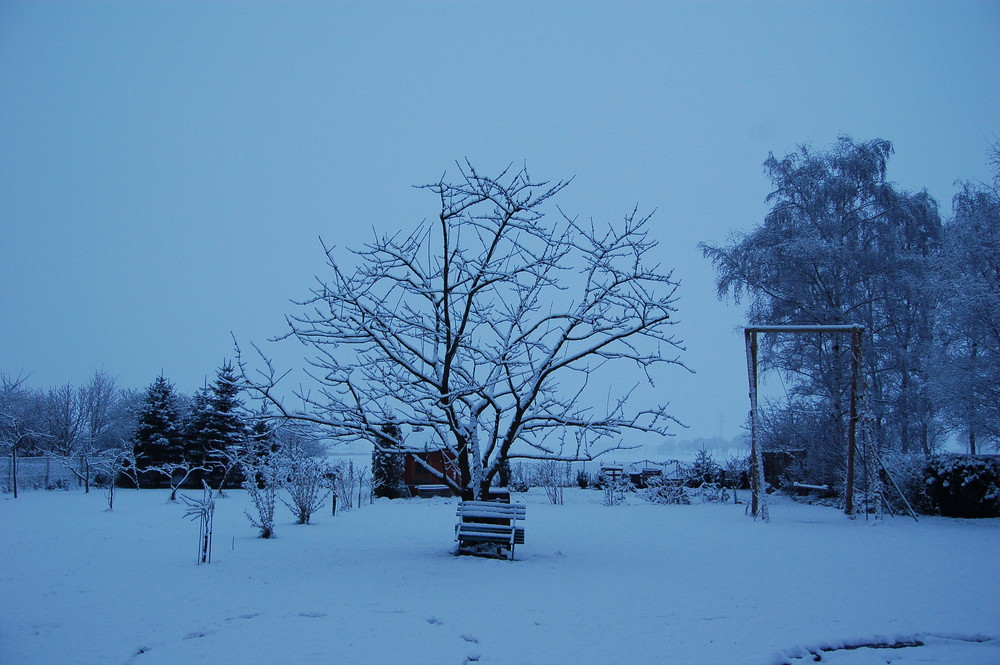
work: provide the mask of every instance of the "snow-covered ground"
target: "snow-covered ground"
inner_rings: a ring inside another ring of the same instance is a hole
[[[775,499],[769,525],[750,520],[741,505],[655,506],[633,498],[628,505],[605,507],[600,492],[567,490],[565,506],[549,505],[541,492],[515,496],[527,503],[526,542],[513,562],[453,555],[454,500],[384,501],[333,517],[325,510],[309,526],[297,526],[281,505],[276,540],[259,540],[243,514],[248,499],[240,491],[217,503],[213,564],[196,566],[198,524],[183,518],[184,504],[167,504],[165,491],[122,491],[113,512],[107,512],[102,492],[24,492],[19,499],[0,496],[0,661],[1,665],[388,664],[700,664],[762,664],[822,662],[849,665],[881,663],[1000,664],[1000,520],[888,519],[884,524],[848,519],[836,510]],[[901,641],[924,644],[896,649],[840,648]]]

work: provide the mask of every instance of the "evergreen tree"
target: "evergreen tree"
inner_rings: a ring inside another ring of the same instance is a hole
[[[373,449],[372,460],[373,494],[377,497],[400,498],[402,491],[403,455],[399,452],[391,452],[391,449],[400,447],[402,440],[402,433],[398,424],[390,421],[382,425],[380,429],[384,436],[380,437]]]
[[[147,388],[139,411],[137,427],[133,436],[133,444],[136,457],[136,464],[144,482],[162,482],[162,477],[157,474],[142,474],[145,470],[159,465],[182,462],[184,458],[184,446],[181,428],[181,418],[173,385],[162,374]]]
[[[257,465],[271,455],[277,453],[280,447],[275,434],[275,421],[264,404],[258,412],[253,415],[252,424],[248,427],[247,442],[247,458],[251,465]]]
[[[695,459],[691,469],[691,476],[689,480],[689,485],[695,487],[707,482],[714,482],[719,472],[719,466],[715,461],[713,455],[703,447],[697,451]]]
[[[211,390],[206,386],[197,390],[192,399],[184,421],[183,431],[185,458],[195,465],[208,466],[208,452],[210,448],[208,444],[208,431],[210,426],[211,412]]]
[[[239,458],[246,452],[248,428],[242,412],[243,404],[239,399],[240,387],[231,363],[225,362],[217,372],[216,379],[210,388],[203,388],[196,393],[186,428],[186,446],[189,459],[210,469],[204,478],[212,487],[219,487],[230,480],[226,477]],[[232,478],[233,482],[239,483],[239,478]]]

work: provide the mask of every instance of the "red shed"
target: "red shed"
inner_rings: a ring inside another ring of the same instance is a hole
[[[456,459],[446,448],[421,452],[409,452],[405,455],[402,481],[407,487],[411,496],[450,496],[454,493],[442,480],[416,461],[417,458],[455,482],[460,484],[460,474]]]

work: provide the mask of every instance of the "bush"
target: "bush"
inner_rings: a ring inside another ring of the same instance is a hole
[[[651,503],[668,505],[675,504],[681,504],[686,505],[691,503],[690,498],[683,485],[671,481],[661,477],[654,477],[649,479],[647,486],[641,493],[644,498]]]
[[[727,459],[724,467],[721,473],[722,478],[721,483],[723,486],[731,489],[739,489],[746,490],[750,489],[750,474],[751,462],[749,457],[745,455],[743,456],[732,456]]]
[[[906,510],[906,506],[893,486],[891,480],[899,488],[914,511],[924,514],[933,514],[937,512],[931,504],[927,492],[926,475],[927,459],[923,454],[895,453],[889,453],[884,456],[883,460],[891,475],[891,479],[883,476],[883,492],[887,506],[895,513],[902,513]]]
[[[957,455],[943,455],[930,458],[925,470],[926,478],[925,490],[933,508],[941,515],[952,517],[977,518],[1000,517],[1000,458],[985,456]]]

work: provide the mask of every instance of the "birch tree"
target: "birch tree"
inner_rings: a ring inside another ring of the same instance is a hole
[[[81,387],[78,394],[81,416],[81,430],[76,450],[76,454],[80,461],[80,470],[76,472],[84,483],[85,491],[89,493],[91,481],[91,459],[99,450],[115,446],[121,449],[109,454],[109,458],[123,461],[132,454],[132,450],[124,450],[111,435],[118,421],[126,417],[122,407],[121,392],[114,377],[98,369],[88,383]],[[110,480],[113,486],[117,474]],[[119,454],[129,453],[122,458]]]
[[[391,420],[424,439],[417,446],[433,445],[447,451],[460,468],[458,481],[427,467],[455,492],[471,498],[487,491],[507,459],[586,460],[619,445],[629,432],[666,434],[673,420],[662,403],[634,405],[629,396],[640,383],[652,384],[660,366],[679,365],[680,344],[671,331],[677,282],[655,262],[655,243],[648,235],[649,216],[633,210],[618,224],[585,223],[552,208],[552,201],[568,184],[534,181],[525,169],[485,177],[467,162],[458,166],[457,177],[421,187],[438,202],[437,218],[420,224],[411,232],[382,235],[343,258],[324,245],[328,268],[297,313],[289,317],[290,335],[315,352],[309,363],[316,390],[298,393],[305,407],[297,410],[284,406],[274,385],[280,377],[269,363],[255,384],[287,416],[325,425],[333,439],[365,439],[398,451],[405,441],[386,441],[380,425]]]
[[[937,386],[937,393],[951,428],[962,436],[971,455],[980,452],[986,442],[996,446],[1000,438],[1000,304],[1000,190],[995,186],[965,184],[954,200],[954,217],[946,227],[945,248],[940,260],[942,278],[939,283],[942,314],[938,330],[941,352]],[[1000,180],[1000,163],[997,163],[997,179]]]
[[[815,151],[806,145],[780,159],[771,154],[763,166],[775,189],[766,199],[773,205],[762,224],[749,233],[735,233],[725,245],[700,245],[718,271],[718,296],[747,301],[750,324],[839,325],[862,324],[867,332],[866,379],[870,396],[868,416],[877,420],[873,431],[897,448],[931,448],[933,409],[928,397],[927,362],[933,327],[932,306],[926,286],[941,225],[935,201],[925,192],[911,193],[899,190],[886,178],[893,145],[881,138],[861,143],[843,136],[829,151]],[[835,472],[832,452],[843,448],[849,385],[849,346],[837,335],[787,335],[761,338],[767,349],[761,360],[784,373],[792,401],[823,412],[806,438],[814,444],[813,459],[828,459],[816,481],[827,482]]]

